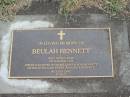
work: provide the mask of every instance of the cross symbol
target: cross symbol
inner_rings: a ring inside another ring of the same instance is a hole
[[[63,40],[63,36],[67,34],[65,33],[61,30],[59,33],[56,34],[60,36],[60,40]]]

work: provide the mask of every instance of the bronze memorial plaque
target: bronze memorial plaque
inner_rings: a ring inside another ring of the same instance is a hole
[[[113,60],[112,52],[111,33],[111,29],[109,28],[44,28],[46,29],[38,30],[14,30],[12,33],[12,43],[10,52],[9,73],[9,78],[78,78],[99,77],[114,77]]]

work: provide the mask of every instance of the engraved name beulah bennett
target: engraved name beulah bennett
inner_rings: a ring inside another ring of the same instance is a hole
[[[88,52],[92,49],[90,48],[59,48],[61,49],[55,48],[34,48],[32,49],[32,53],[33,55],[44,54],[81,54],[90,53]]]

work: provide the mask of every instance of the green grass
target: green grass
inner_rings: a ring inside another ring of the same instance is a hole
[[[66,16],[70,13],[72,8],[76,6],[77,6],[75,2],[75,0],[65,0],[67,1],[62,1],[60,7],[59,14],[65,15]]]
[[[3,20],[12,19],[15,14],[16,14],[14,9],[13,9],[15,5],[16,1],[17,0],[0,0],[0,19]]]
[[[72,13],[73,13],[77,10],[78,10],[83,6],[90,7],[88,8],[94,7],[99,9],[108,14],[112,16],[116,16],[120,14],[120,13],[124,13],[126,11],[126,7],[129,0],[62,0],[60,3],[59,14],[66,16],[67,16]],[[0,20],[6,20],[4,21],[12,20],[16,14],[16,12],[20,9],[24,7],[22,6],[28,6],[29,3],[30,5],[31,0],[0,0]]]
[[[106,12],[112,15],[116,15],[123,11],[124,9],[125,11],[126,5],[124,4],[125,3],[121,1],[123,0],[105,0],[105,3],[104,10],[106,10]]]
[[[19,10],[25,6],[29,6],[31,4],[31,0],[0,0],[0,20],[4,21],[8,21],[13,20],[15,16],[18,11]]]
[[[118,15],[124,11],[125,11],[128,1],[129,0],[62,0],[61,5],[60,3],[60,8],[59,13],[66,16],[67,14],[75,12],[75,10],[77,10],[81,8],[83,6],[90,7],[88,8],[92,7],[95,7],[99,9],[112,16],[114,16]]]

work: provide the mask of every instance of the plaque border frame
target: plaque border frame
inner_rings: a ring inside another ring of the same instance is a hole
[[[8,64],[9,62],[8,67],[8,79],[49,79],[47,78],[52,79],[56,78],[57,80],[57,78],[60,79],[65,78],[63,79],[70,78],[68,79],[73,78],[71,79],[77,78],[75,79],[82,78],[114,78],[115,76],[114,66],[113,57],[113,50],[112,41],[111,32],[111,28],[107,27],[109,28],[105,27],[107,28],[49,28],[35,29],[16,29],[11,32],[11,41],[9,53],[9,60]],[[21,76],[17,77],[11,76],[11,69],[12,63],[11,65],[12,59],[12,52],[13,42],[14,38],[13,31],[22,30],[20,31],[25,30],[64,30],[65,29],[80,29],[95,30],[108,30],[109,38],[110,51],[112,68],[112,76],[33,76],[19,77]]]

